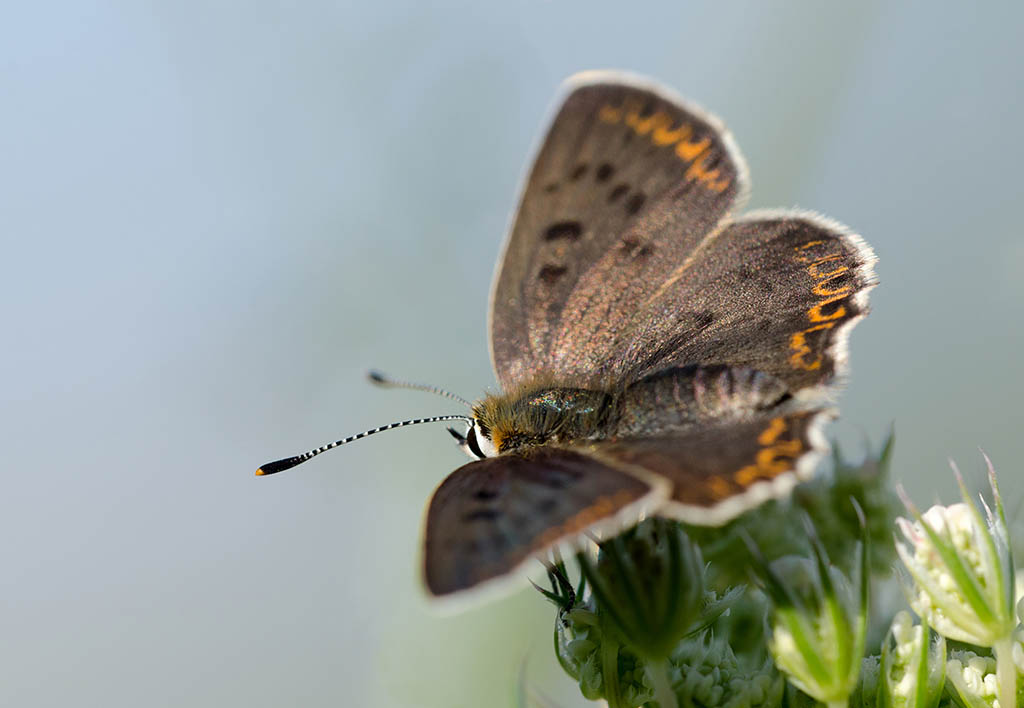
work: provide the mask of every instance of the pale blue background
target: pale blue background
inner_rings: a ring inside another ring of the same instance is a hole
[[[1024,119],[1022,5],[919,2],[686,3],[673,0],[655,4],[578,2],[306,3],[238,2],[4,3],[0,16],[0,187],[3,483],[0,489],[0,706],[508,706],[524,656],[530,681],[568,706],[580,703],[550,656],[551,610],[531,591],[453,619],[433,616],[419,592],[416,558],[422,509],[432,488],[463,458],[441,426],[421,427],[359,443],[278,478],[253,479],[257,464],[391,420],[458,410],[456,405],[421,394],[372,390],[361,378],[369,365],[475,396],[493,383],[484,336],[486,300],[493,266],[521,171],[562,77],[584,68],[627,68],[657,77],[725,118],[749,159],[754,185],[751,207],[800,205],[848,222],[873,244],[881,258],[874,314],[853,333],[853,376],[835,432],[855,448],[897,424],[896,474],[922,503],[953,491],[947,455],[977,473],[979,445],[992,455],[1010,492],[1021,492],[1024,292],[1021,211]]]

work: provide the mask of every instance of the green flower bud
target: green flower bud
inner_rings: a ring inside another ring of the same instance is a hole
[[[887,708],[880,702],[878,697],[881,674],[881,660],[879,656],[868,656],[862,660],[859,680],[856,688],[850,698],[849,704],[851,708]]]
[[[798,558],[781,559],[770,565],[762,565],[765,586],[774,603],[769,648],[777,666],[794,686],[813,698],[830,706],[847,706],[849,698],[857,686],[863,654],[867,622],[867,554],[862,544],[857,550],[857,580],[853,584],[831,563],[810,525],[808,529],[814,556],[813,560]]]
[[[656,661],[665,659],[684,636],[699,630],[709,622],[704,615],[704,569],[699,549],[693,545],[678,523],[660,518],[646,519],[634,529],[601,544],[597,563],[581,555],[581,566],[589,585],[604,627],[619,641],[640,657]]]
[[[672,685],[680,706],[700,706],[710,708],[773,708],[781,704],[785,684],[783,679],[768,660],[752,668],[745,667],[737,658],[725,638],[715,638],[709,631],[682,641],[670,658]]]

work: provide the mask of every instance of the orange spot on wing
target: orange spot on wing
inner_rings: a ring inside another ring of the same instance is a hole
[[[800,251],[805,250],[814,246],[823,244],[824,242],[820,240],[815,240],[806,243],[800,246],[795,247],[795,250]]]
[[[805,357],[813,352],[812,351],[806,340],[806,336],[813,332],[832,328],[836,322],[828,322],[810,327],[802,331],[793,334],[790,341],[790,347],[793,352],[790,358],[790,362],[793,367],[808,370],[816,370],[820,368],[822,360],[820,355],[812,362],[806,362]]]
[[[693,143],[687,140],[681,140],[676,146],[675,151],[678,157],[683,160],[688,162],[692,161],[704,152],[710,145],[710,139],[706,137]]]
[[[840,295],[825,298],[808,310],[807,314],[810,321],[815,323],[826,322],[839,319],[846,315],[846,310],[845,306],[840,306],[830,313],[825,313],[822,308],[846,297],[848,293],[844,293]]]
[[[707,162],[707,154],[705,151],[699,159],[694,161],[688,169],[685,175],[686,179],[696,179],[699,183],[703,183],[710,189],[717,192],[723,191],[728,184],[728,179],[716,181],[720,171],[716,168],[708,172],[705,166]]]
[[[846,316],[848,311],[844,305],[840,305],[830,312],[825,311],[825,308],[849,296],[853,292],[850,284],[831,288],[829,283],[850,270],[848,266],[839,261],[845,256],[841,253],[831,253],[816,257],[812,254],[804,252],[814,247],[824,245],[824,240],[812,240],[795,248],[797,261],[806,264],[806,271],[814,281],[810,291],[816,298],[815,303],[807,309],[806,315],[812,326],[793,334],[790,339],[790,363],[793,368],[808,370],[818,370],[823,362],[820,354],[811,361],[809,357],[813,352],[807,337],[811,333],[832,328],[836,321]],[[825,264],[834,264],[831,270],[824,270]]]
[[[579,532],[596,523],[612,515],[635,500],[632,494],[626,491],[619,491],[612,495],[599,498],[592,504],[576,513],[562,524],[549,528],[537,538],[534,548],[539,549],[546,547],[571,534]]]
[[[710,154],[712,143],[711,137],[705,137],[698,140],[690,140],[694,132],[693,125],[685,121],[673,129],[673,120],[671,114],[659,109],[649,116],[642,116],[642,105],[635,101],[628,101],[621,105],[605,104],[598,109],[598,118],[603,122],[611,124],[623,123],[640,136],[646,136],[658,147],[674,147],[674,152],[679,159],[689,164],[685,175],[686,179],[695,181],[710,190],[719,193],[723,192],[731,183],[731,176],[722,176],[719,168],[708,170],[707,159]]]
[[[843,297],[850,294],[850,288],[847,284],[835,289],[830,289],[826,286],[828,281],[821,281],[812,288],[812,293],[820,297],[826,298],[834,296]]]
[[[646,118],[642,118],[635,114],[630,114],[627,118],[627,124],[631,126],[637,134],[643,136],[655,129],[659,129],[671,124],[671,120],[669,116],[661,111],[659,111]]]
[[[835,255],[816,260],[807,267],[807,272],[813,277],[820,280],[829,279],[846,272],[850,269],[845,265],[840,265],[835,270],[822,273],[819,268],[827,262],[840,258],[840,255]]]
[[[764,430],[758,437],[758,443],[763,446],[771,445],[786,429],[785,421],[781,418],[775,418],[770,421],[769,427]]]
[[[794,460],[805,449],[800,439],[778,439],[788,428],[786,421],[782,418],[774,418],[758,437],[758,443],[763,447],[755,454],[755,462],[740,469],[733,476],[735,482],[745,488],[762,479],[772,479],[792,469]]]
[[[598,118],[604,122],[614,124],[622,120],[623,110],[621,107],[614,106],[609,104],[605,104],[599,109]]]
[[[661,147],[668,146],[688,137],[692,132],[692,128],[689,124],[684,122],[677,128],[673,130],[669,130],[670,124],[663,125],[656,128],[652,135],[652,142]]]
[[[712,477],[707,480],[708,490],[713,498],[718,499],[723,499],[733,495],[733,488],[726,480],[719,477]]]

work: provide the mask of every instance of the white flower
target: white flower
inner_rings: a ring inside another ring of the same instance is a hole
[[[940,698],[943,686],[945,665],[945,641],[940,635],[935,642],[931,642],[931,633],[926,625],[913,625],[909,612],[901,611],[895,616],[882,650],[882,690],[885,696],[880,705],[908,708],[922,708],[935,706]]]
[[[974,505],[959,503],[948,506],[934,506],[915,521],[899,518],[897,524],[906,541],[896,543],[897,552],[914,581],[914,586],[908,589],[909,601],[913,609],[941,634],[948,638],[990,648],[1011,634],[1015,623],[1008,588],[1012,567],[997,528],[987,526]]]
[[[946,677],[951,688],[962,704],[971,708],[1003,708],[998,696],[999,684],[997,676],[997,663],[994,658],[979,656],[970,651],[958,652],[953,653],[946,667]]]
[[[898,553],[914,583],[905,587],[910,605],[923,619],[945,637],[993,649],[993,659],[965,653],[951,660],[947,668],[949,678],[967,706],[992,706],[1002,704],[1001,708],[1017,707],[1018,668],[1024,665],[1024,647],[1021,643],[1015,615],[1015,578],[1004,511],[992,465],[986,456],[994,502],[994,510],[982,501],[987,518],[972,504],[959,471],[953,466],[964,502],[948,506],[934,506],[922,515],[905,499],[916,520],[896,519],[905,542],[896,542]]]

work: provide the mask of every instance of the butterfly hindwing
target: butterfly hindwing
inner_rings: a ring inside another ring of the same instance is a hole
[[[672,491],[668,501],[659,508],[658,514],[673,517],[696,525],[720,525],[768,499],[782,497],[799,481],[809,477],[817,460],[828,448],[820,428],[831,416],[831,411],[814,410],[773,414],[767,413],[745,420],[736,420],[693,428],[686,431],[593,444],[591,451],[610,464],[637,467],[661,477],[671,483]]]
[[[522,454],[509,454],[469,463],[452,473],[435,491],[427,512],[424,547],[424,566],[426,587],[435,596],[447,595],[511,573],[530,558],[589,529],[606,524],[618,526],[635,521],[643,510],[664,498],[668,487],[659,480],[640,477],[596,460],[582,452],[544,446]]]
[[[566,96],[533,163],[500,264],[492,295],[490,328],[492,357],[500,381],[505,389],[542,372],[564,379],[571,375],[593,379],[601,370],[587,367],[595,355],[608,353],[607,340],[628,327],[644,293],[674,274],[746,191],[746,166],[721,122],[656,85],[619,74],[591,72],[570,79]],[[608,298],[611,293],[627,298]]]

